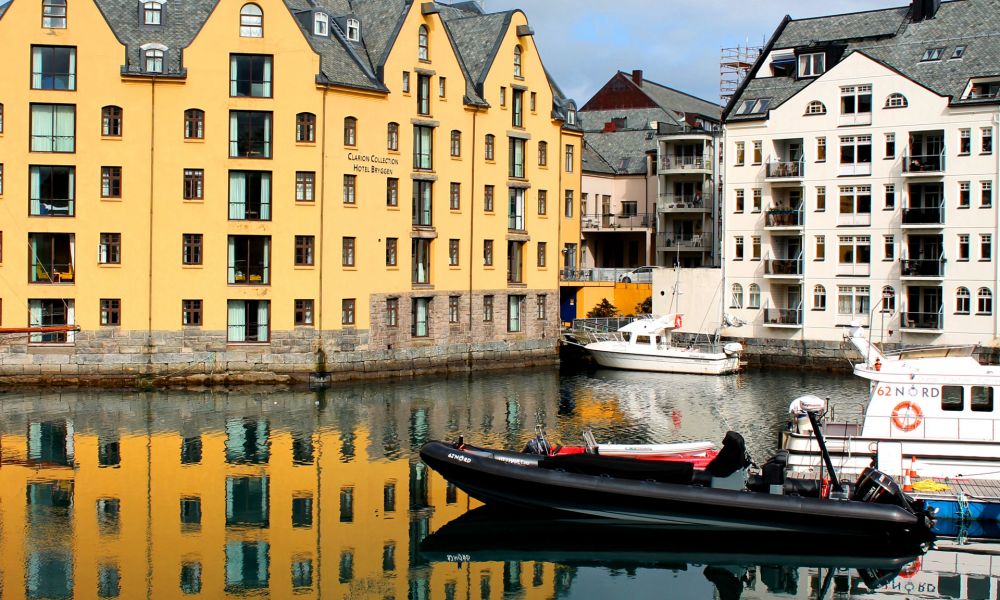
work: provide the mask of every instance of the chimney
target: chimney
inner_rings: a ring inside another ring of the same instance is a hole
[[[635,85],[641,87],[643,82],[643,71],[638,69],[632,71],[631,79]],[[913,1],[919,1],[915,0]]]
[[[916,23],[927,19],[931,19],[935,17],[937,11],[940,7],[940,0],[912,0],[911,7],[912,21]]]

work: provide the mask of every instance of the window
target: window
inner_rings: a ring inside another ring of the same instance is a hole
[[[457,130],[452,130],[450,136],[450,153],[452,157],[459,157],[461,154],[461,132]]]
[[[342,300],[342,325],[355,325],[355,299],[351,298]]]
[[[101,198],[121,198],[122,192],[122,168],[115,166],[101,167]]]
[[[817,137],[816,140],[816,149],[817,155],[816,162],[826,162],[827,146],[827,142],[826,137]]]
[[[184,113],[184,139],[204,139],[205,113],[199,109],[187,109]]]
[[[485,147],[484,156],[485,160],[490,161],[495,160],[495,136],[491,134],[487,134],[485,137]]]
[[[960,59],[964,56],[967,46],[963,45],[959,45],[955,47],[951,59]]]
[[[387,178],[386,204],[390,207],[398,207],[399,187],[399,182],[398,178]]]
[[[75,118],[76,110],[74,105],[38,104],[30,104],[31,152],[40,152],[69,153],[75,152]]]
[[[242,111],[232,110],[230,114],[230,150],[229,157],[234,158],[271,158],[272,113],[260,111]]]
[[[3,194],[3,163],[0,163],[0,196],[4,195]]]
[[[977,293],[977,314],[982,315],[988,315],[992,314],[992,294],[990,289],[985,287],[980,287]]]
[[[507,249],[508,253],[507,274],[507,284],[514,283],[518,284],[523,283],[523,268],[524,258],[523,254],[525,242],[517,241],[508,241],[508,245]]]
[[[431,298],[422,298],[413,298],[411,320],[411,333],[413,337],[428,337],[429,333],[430,310]]]
[[[839,251],[838,256],[840,264],[845,265],[855,264],[866,265],[870,264],[870,236],[839,236]]]
[[[356,42],[360,41],[360,21],[356,19],[350,18],[346,21],[347,38],[349,41]]]
[[[822,102],[817,100],[813,100],[808,103],[805,111],[805,115],[822,115],[827,113],[827,110],[825,106]]]
[[[350,174],[343,176],[343,200],[344,204],[352,205],[356,204],[356,185],[357,179],[356,175]]]
[[[762,250],[761,245],[761,236],[752,236],[751,241],[751,260],[759,261],[761,258],[761,254]]]
[[[300,171],[296,173],[296,179],[295,198],[297,202],[313,202],[315,199],[315,172],[306,172]]]
[[[418,59],[424,61],[429,61],[429,41],[428,30],[425,25],[421,25],[418,31]]]
[[[513,60],[513,73],[514,77],[521,78],[522,76],[522,49],[519,45],[515,46]]]
[[[993,127],[985,127],[981,129],[981,153],[986,154],[992,154],[993,148]]]
[[[971,129],[967,128],[963,128],[959,130],[960,137],[959,150],[959,155],[967,155],[971,153]]]
[[[460,262],[460,245],[458,239],[449,239],[449,266],[459,266]]]
[[[895,254],[894,235],[883,235],[883,253],[885,261],[893,261],[895,258]]]
[[[202,326],[203,302],[201,299],[184,299],[182,302],[182,325],[187,326]]]
[[[759,285],[754,283],[748,287],[749,293],[748,304],[747,308],[754,309],[760,308],[761,304],[761,291]]]
[[[450,200],[449,205],[450,210],[460,210],[461,202],[460,183],[454,182],[450,182],[450,192],[449,196]]]
[[[242,7],[240,13],[240,37],[260,38],[263,34],[263,13],[259,6],[255,4],[249,3]]]
[[[980,261],[988,261],[992,260],[992,234],[980,234]]]
[[[969,289],[965,287],[959,287],[956,291],[956,306],[955,310],[956,314],[970,314],[971,300],[971,295]]]
[[[313,266],[315,258],[315,236],[309,235],[296,235],[294,239],[294,266]]]
[[[152,48],[144,50],[145,66],[145,72],[156,74],[163,73],[163,67],[164,51],[157,48]]]
[[[518,128],[523,127],[523,101],[524,91],[517,89],[512,90],[512,126]]]
[[[315,142],[316,122],[316,116],[312,113],[305,112],[296,114],[296,134],[295,141],[301,143],[305,142],[310,143]]]
[[[387,149],[390,151],[399,151],[399,124],[394,122],[389,122],[387,128]]]
[[[884,210],[894,210],[895,206],[895,188],[894,184],[884,184]]]
[[[536,92],[529,92],[529,109],[532,113],[536,112]]]
[[[100,299],[100,324],[103,326],[121,326],[121,299]]]
[[[244,220],[267,221],[271,220],[271,173],[263,171],[229,171],[229,220]]]
[[[762,206],[762,191],[759,187],[752,190],[752,206],[751,208],[752,212],[757,213],[761,212]]]
[[[99,254],[98,260],[99,264],[121,264],[121,233],[100,233]]]
[[[449,296],[449,323],[456,324],[460,322],[460,296]]]
[[[538,144],[538,164],[541,168],[547,166],[547,142],[541,140]]]
[[[493,240],[489,239],[484,241],[483,258],[483,262],[484,266],[491,267],[493,266],[493,254],[494,244]]]
[[[61,46],[32,46],[32,89],[55,90],[76,90],[76,48]]]
[[[355,259],[356,241],[356,237],[342,237],[342,267],[355,267],[356,263]]]
[[[735,143],[735,150],[734,154],[735,158],[734,166],[743,166],[745,163],[745,142],[739,141]]]
[[[433,128],[418,125],[414,127],[414,156],[413,165],[415,170],[433,170]]]
[[[741,189],[735,190],[734,213],[744,213],[745,197],[745,190]]]
[[[731,287],[731,308],[743,308],[743,303],[744,299],[743,292],[743,286],[738,283],[733,283]]]
[[[567,218],[573,218],[573,190],[565,190],[564,209],[564,216]]]
[[[980,208],[992,207],[992,181],[981,181],[981,197]]]
[[[537,243],[537,267],[541,268],[545,268],[547,264],[547,243],[541,241]]]
[[[798,75],[800,78],[813,77],[817,77],[821,75],[825,72],[825,53],[810,53],[804,54],[798,56]]]
[[[908,106],[908,102],[906,98],[902,94],[898,93],[891,93],[886,99],[884,107],[888,109],[893,108],[904,108]]]
[[[74,299],[29,299],[28,303],[29,313],[29,326],[33,327],[46,326],[74,325]],[[32,334],[28,340],[32,343],[59,343],[74,342],[73,332],[56,332],[50,333]]]
[[[67,166],[29,166],[29,215],[36,216],[75,216],[75,168]]]
[[[357,119],[349,116],[344,119],[344,146],[355,146],[357,142]]]
[[[546,315],[547,295],[543,294],[539,294],[536,298],[536,315],[538,320],[546,320]]]
[[[972,411],[981,412],[992,412],[994,408],[993,395],[994,391],[992,387],[980,386],[972,386],[971,390],[970,407]]]
[[[386,266],[393,267],[397,266],[398,262],[398,238],[386,238],[386,253],[385,262]]]
[[[757,99],[755,98],[744,100],[736,112],[737,115],[761,114],[766,112],[770,103],[770,98]]]
[[[958,234],[958,256],[957,260],[962,261],[968,261],[970,257],[970,234]]]
[[[230,59],[230,97],[255,97],[268,98],[272,97],[272,57],[267,55],[231,54]]]
[[[3,109],[4,107],[2,103],[0,103],[0,133],[3,133]]]
[[[826,310],[826,294],[825,287],[818,284],[814,286],[813,293],[813,310],[822,311]]]
[[[758,165],[762,164],[762,141],[758,140],[753,142],[753,146],[752,165]]]
[[[439,90],[439,98],[446,98],[446,78],[442,76],[438,76]]]
[[[969,208],[971,204],[971,197],[970,182],[959,182],[959,187],[958,208]]]
[[[871,85],[859,85],[857,86],[847,86],[841,88],[841,114],[860,114],[872,112],[872,89]]]
[[[825,235],[816,235],[815,238],[815,259],[818,261],[825,261]]]
[[[296,299],[294,302],[294,326],[311,326],[314,322],[314,301],[311,299]]]
[[[744,236],[734,236],[734,260],[743,260],[744,256]]]
[[[413,201],[412,224],[418,226],[433,226],[432,215],[433,181],[414,180],[413,185]]]
[[[547,190],[538,190],[538,207],[537,211],[539,215],[546,215],[547,211]]]
[[[484,212],[494,212],[494,189],[495,189],[493,185],[485,185],[484,190]]]
[[[838,315],[850,315],[867,316],[870,311],[870,290],[869,286],[838,286]]]
[[[895,133],[886,133],[884,138],[885,140],[885,158],[890,159],[895,157]]]
[[[388,327],[398,327],[399,303],[399,298],[390,298],[386,300],[386,323]]]
[[[526,143],[524,139],[511,137],[509,140],[509,168],[508,173],[509,177],[521,179],[525,178],[525,151]]]
[[[494,306],[494,295],[484,295],[483,300],[483,318],[484,322],[493,322]]]
[[[506,107],[506,87],[502,86],[501,85],[499,95],[499,103],[501,107]]]
[[[314,16],[314,34],[318,36],[329,36],[329,16],[324,13],[316,13]]]
[[[182,234],[182,265],[201,265],[203,262],[203,234]]]
[[[842,136],[840,139],[840,164],[845,165],[870,164],[872,156],[871,143],[871,135],[862,135],[860,136]]]
[[[896,294],[894,288],[891,286],[885,286],[882,288],[881,303],[881,312],[886,313],[894,312],[896,308]]]
[[[431,239],[416,238],[412,240],[412,257],[411,261],[412,267],[411,282],[415,284],[430,284],[430,278]]]
[[[510,295],[508,298],[508,332],[522,332],[522,327],[521,312],[522,312],[524,296],[520,295]]]
[[[508,221],[508,229],[521,231],[525,229],[525,190],[520,188],[509,188]]]
[[[49,28],[66,28],[67,24],[66,13],[66,0],[43,0],[42,5],[42,27]]]
[[[841,215],[870,215],[871,211],[871,186],[840,186],[839,210]]]
[[[427,116],[430,115],[430,75],[418,74],[417,97],[417,110],[418,114]]]
[[[269,324],[270,302],[259,300],[229,300],[227,304],[228,324],[228,341],[236,343],[262,343],[269,341]]]
[[[921,62],[936,61],[940,60],[943,55],[944,48],[929,48],[924,51],[921,57]]]
[[[402,91],[405,95],[410,93],[410,74],[407,70],[402,73]]]
[[[123,113],[121,107],[115,106],[106,106],[102,108],[102,136],[107,137],[121,137],[122,133],[122,119]]]
[[[943,411],[960,411],[964,410],[964,391],[962,386],[942,386],[941,391],[941,407]]]
[[[567,144],[565,147],[565,171],[568,173],[572,173],[574,169],[574,146]]]

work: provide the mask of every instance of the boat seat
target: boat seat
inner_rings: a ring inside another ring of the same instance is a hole
[[[668,462],[588,454],[571,454],[545,457],[539,462],[538,466],[545,469],[560,470],[571,473],[637,480],[651,480],[666,483],[690,484],[694,473],[694,465],[689,462],[672,461]]]
[[[745,440],[738,432],[728,431],[722,443],[722,448],[716,457],[706,466],[706,471],[716,478],[724,478],[750,466],[751,462],[746,450]]]

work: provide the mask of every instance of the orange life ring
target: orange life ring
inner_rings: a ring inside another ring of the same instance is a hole
[[[914,430],[922,423],[923,417],[922,411],[918,405],[908,401],[903,401],[896,405],[892,413],[892,422],[895,427],[902,431],[908,432]]]
[[[900,572],[900,576],[908,579],[914,577],[921,569],[921,559],[918,557],[912,562],[903,567]]]
[[[675,314],[674,327],[675,328],[681,328],[682,326],[682,315],[680,314]]]

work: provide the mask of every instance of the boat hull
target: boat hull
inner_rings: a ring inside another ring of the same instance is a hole
[[[640,353],[605,345],[600,342],[585,346],[597,364],[603,367],[630,370],[708,375],[720,375],[734,373],[739,370],[739,357],[718,353],[685,352],[676,350],[657,353]]]
[[[664,483],[579,474],[493,459],[481,453],[467,453],[443,442],[429,442],[421,448],[420,454],[425,463],[472,497],[487,504],[551,510],[616,520],[670,525],[708,527],[734,531],[837,532],[861,535],[926,535],[927,525],[922,517],[911,513],[898,506],[835,501],[704,487],[696,485]]]

